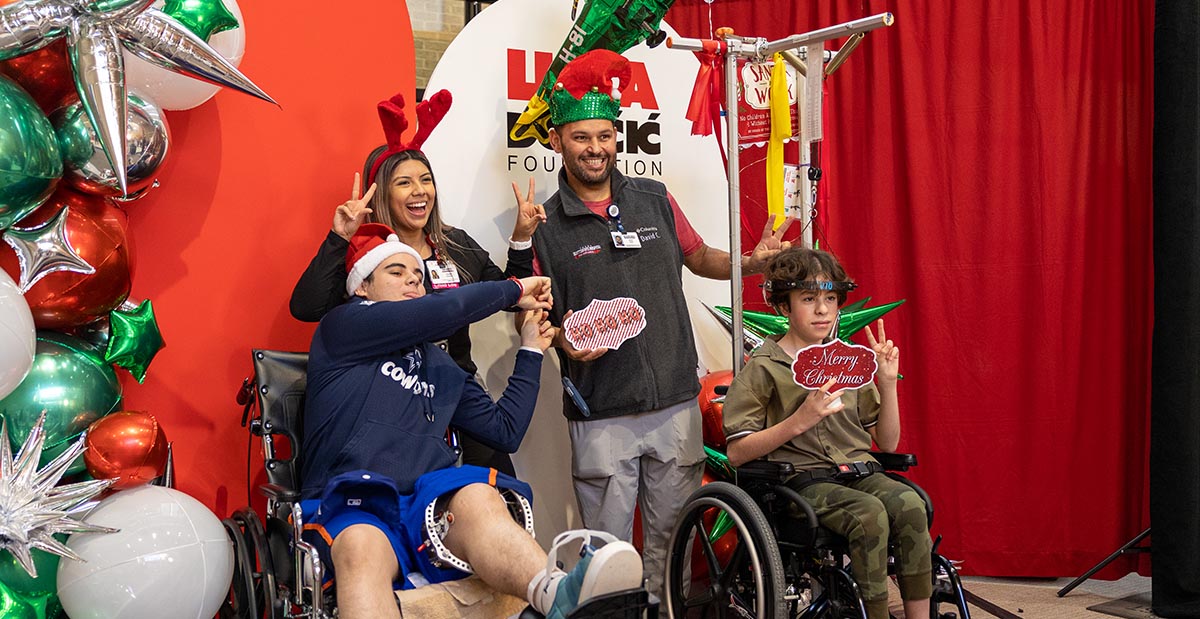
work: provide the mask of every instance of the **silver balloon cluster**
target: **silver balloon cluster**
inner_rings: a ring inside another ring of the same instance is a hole
[[[132,199],[153,185],[158,167],[165,161],[170,143],[170,132],[165,116],[151,100],[132,91],[128,93],[129,111],[125,135],[127,140],[126,187],[124,193],[119,186],[115,172],[110,166],[102,144],[88,119],[82,102],[75,101],[53,113],[50,119],[55,129],[65,165],[65,179],[77,189],[86,193],[114,197],[126,195]]]
[[[53,536],[62,533],[112,533],[117,529],[89,524],[76,518],[95,506],[94,497],[113,484],[117,480],[95,480],[55,486],[74,461],[86,448],[83,437],[39,471],[38,466],[45,437],[43,413],[33,427],[15,459],[11,451],[6,421],[0,421],[0,549],[9,551],[30,576],[36,578],[37,572],[31,553],[34,548],[76,560],[81,560],[77,554]]]
[[[128,114],[122,46],[144,60],[181,74],[238,90],[273,103],[271,98],[203,40],[169,15],[151,7],[153,0],[26,0],[0,8],[0,61],[36,50],[61,37],[66,37],[69,56],[81,105],[94,128],[96,137],[114,174],[115,184],[121,194],[128,194],[126,129]]]

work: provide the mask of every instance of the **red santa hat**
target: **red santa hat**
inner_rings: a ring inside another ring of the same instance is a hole
[[[348,273],[346,284],[346,292],[352,296],[365,279],[388,257],[401,253],[411,255],[420,265],[422,256],[413,248],[399,241],[398,236],[387,225],[376,223],[363,223],[350,240],[346,258],[346,265]]]

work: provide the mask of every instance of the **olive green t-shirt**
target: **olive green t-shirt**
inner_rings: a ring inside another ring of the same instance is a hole
[[[751,354],[751,358],[731,384],[723,406],[724,429],[727,440],[735,439],[777,424],[795,412],[812,391],[797,385],[791,368],[793,360],[775,341],[769,339]],[[840,464],[858,461],[874,461],[870,454],[873,439],[867,429],[877,422],[880,408],[879,395],[874,383],[855,390],[847,390],[843,395],[844,409],[821,420],[817,425],[782,445],[766,457],[770,460],[790,462],[799,470],[827,468]]]

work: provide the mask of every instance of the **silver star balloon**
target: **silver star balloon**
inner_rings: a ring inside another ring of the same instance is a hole
[[[11,228],[3,234],[3,238],[16,252],[20,269],[20,279],[18,283],[23,295],[44,276],[57,271],[66,271],[88,274],[94,273],[95,269],[78,255],[71,245],[67,236],[66,226],[69,207],[65,207],[53,218],[44,224],[31,228]]]
[[[747,329],[743,329],[743,343],[745,354],[748,355],[764,343],[763,338],[755,334]],[[733,331],[733,323],[732,318],[722,313],[707,303],[701,302],[704,307],[709,311],[716,320],[730,332],[731,336]]]
[[[53,536],[62,533],[111,533],[116,529],[86,523],[76,517],[86,513],[95,506],[94,497],[113,484],[116,480],[94,480],[58,486],[58,482],[74,461],[87,449],[83,435],[78,441],[39,471],[37,469],[45,437],[43,429],[45,417],[44,413],[38,420],[14,459],[9,441],[6,420],[0,421],[0,550],[8,550],[31,577],[36,578],[37,572],[31,553],[34,548],[75,560],[83,559]]]
[[[204,41],[171,16],[150,7],[154,0],[26,0],[0,7],[0,61],[36,50],[61,37],[66,37],[69,56],[79,97],[103,147],[122,193],[128,193],[126,177],[126,126],[127,114],[122,45],[145,60],[181,74],[238,90],[273,103],[272,99]]]

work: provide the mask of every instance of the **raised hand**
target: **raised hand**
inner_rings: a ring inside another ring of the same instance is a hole
[[[606,353],[610,349],[602,347],[593,349],[576,349],[566,337],[561,328],[557,328],[555,336],[555,345],[565,352],[572,360],[583,362],[589,362],[598,358]],[[564,324],[569,317],[573,314],[573,310],[568,310],[563,317]]]
[[[864,329],[870,347],[875,351],[878,368],[876,376],[876,381],[896,381],[898,377],[898,369],[900,350],[891,340],[887,339],[883,319],[881,318],[877,321],[878,339],[868,324]]]
[[[830,393],[829,389],[836,383],[836,379],[832,378],[817,390],[809,394],[794,414],[789,417],[796,435],[800,434],[814,427],[823,419],[844,409],[844,404],[841,397],[845,390]]]
[[[517,184],[513,181],[512,186],[517,204],[517,215],[512,237],[513,241],[522,242],[530,240],[538,225],[546,220],[545,211],[543,205],[534,203],[535,187],[535,180],[530,176],[528,194],[523,197]]]
[[[350,199],[336,207],[332,226],[332,230],[343,238],[349,240],[365,220],[367,215],[373,212],[368,206],[377,188],[374,182],[368,189],[365,195],[360,196],[361,178],[356,171]]]
[[[522,278],[518,281],[522,287],[522,294],[517,303],[518,307],[525,310],[537,309],[550,310],[553,304],[553,300],[551,292],[551,282],[548,277],[540,276],[533,276]]]
[[[769,215],[760,240],[745,263],[745,268],[748,272],[755,273],[761,272],[770,258],[781,251],[790,247],[792,243],[782,240],[785,234],[795,220],[791,217],[786,218],[777,230],[773,230],[776,215]]]

